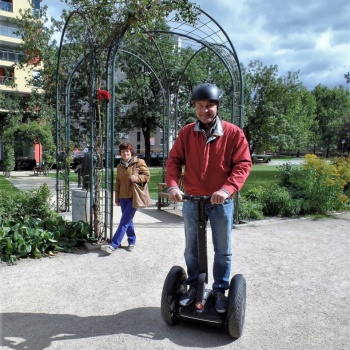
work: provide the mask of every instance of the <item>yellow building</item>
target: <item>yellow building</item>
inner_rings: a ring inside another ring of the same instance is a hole
[[[21,42],[21,38],[14,34],[16,30],[13,24],[9,23],[7,19],[20,17],[20,10],[32,9],[36,13],[40,14],[40,4],[41,0],[0,0],[0,93],[7,93],[16,92],[22,95],[27,95],[31,93],[32,87],[28,85],[26,78],[27,78],[38,73],[35,69],[22,70],[13,67],[16,62],[20,60],[21,56],[16,49]],[[6,109],[0,109],[0,125],[3,123],[7,113]],[[2,153],[1,131],[0,132],[0,159],[2,159]],[[30,149],[29,153],[33,153]]]
[[[20,55],[16,52],[16,48],[21,42],[21,38],[17,37],[13,32],[17,29],[13,27],[14,26],[6,21],[10,18],[15,18],[20,16],[19,9],[25,10],[31,7],[33,11],[40,11],[40,0],[1,0],[0,3],[0,92],[6,92],[17,91],[20,93],[26,94],[31,92],[31,87],[27,86],[26,79],[29,74],[33,74],[33,70],[27,71],[16,69],[13,68],[13,64],[20,59]],[[12,86],[14,81],[16,87],[9,87]]]

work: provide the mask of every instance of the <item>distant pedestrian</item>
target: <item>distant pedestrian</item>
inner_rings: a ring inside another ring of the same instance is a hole
[[[77,158],[77,160],[78,163],[75,169],[74,170],[74,174],[75,172],[78,176],[78,188],[82,187],[81,181],[82,179],[82,158],[81,157]]]
[[[85,152],[81,165],[81,171],[80,169],[82,180],[82,188],[88,190],[89,186],[89,182],[91,163],[91,159],[90,152]]]

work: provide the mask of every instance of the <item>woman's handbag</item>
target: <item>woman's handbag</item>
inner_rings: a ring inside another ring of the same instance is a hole
[[[148,207],[148,206],[152,205],[152,201],[149,195],[148,186],[147,182],[141,185],[134,182],[133,185],[132,207],[136,209]],[[135,171],[135,164],[134,166],[134,173]]]
[[[132,207],[136,209],[148,207],[148,206],[152,205],[152,201],[149,195],[148,186],[146,182],[143,186],[139,184],[135,183],[133,183],[133,192],[132,203]]]

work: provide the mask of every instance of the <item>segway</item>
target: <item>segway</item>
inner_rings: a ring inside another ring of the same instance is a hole
[[[181,320],[191,321],[210,324],[219,327],[227,327],[229,334],[234,338],[238,338],[242,335],[245,317],[246,295],[246,281],[242,274],[237,274],[231,279],[227,299],[227,309],[226,313],[218,313],[215,308],[215,300],[211,289],[205,288],[208,281],[207,244],[207,232],[206,228],[208,219],[205,212],[205,206],[210,200],[210,196],[195,196],[183,195],[183,199],[198,203],[198,254],[200,274],[198,279],[197,294],[196,301],[187,306],[180,306],[179,301],[180,297],[187,291],[187,287],[186,283],[187,275],[184,269],[179,266],[173,266],[170,270],[165,280],[162,292],[161,303],[161,314],[164,322],[170,325],[175,325]]]

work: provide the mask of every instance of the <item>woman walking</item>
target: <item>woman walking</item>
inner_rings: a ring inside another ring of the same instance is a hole
[[[124,142],[120,144],[119,149],[121,156],[121,160],[117,167],[117,173],[115,193],[115,201],[116,205],[121,207],[122,214],[119,225],[111,241],[110,245],[103,246],[100,248],[110,254],[117,250],[120,246],[125,234],[127,235],[128,245],[127,250],[131,252],[134,248],[136,243],[136,236],[133,223],[133,219],[137,209],[132,207],[133,183],[145,183],[149,181],[150,177],[150,173],[144,160],[140,159],[134,155],[134,149],[132,144],[128,142]]]

